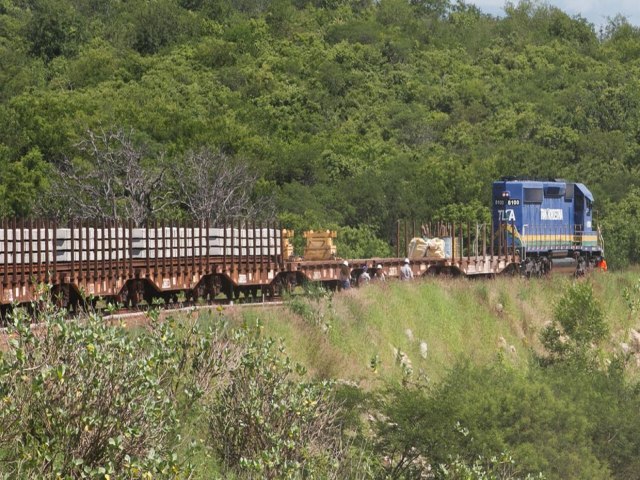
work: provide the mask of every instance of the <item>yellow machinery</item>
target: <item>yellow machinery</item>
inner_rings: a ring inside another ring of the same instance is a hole
[[[328,230],[322,231],[312,231],[305,231],[303,235],[306,240],[306,244],[304,252],[304,260],[331,260],[336,258],[336,247],[333,243],[333,239],[337,237],[337,232]]]
[[[294,238],[294,230],[282,229],[283,247],[283,258],[288,259],[292,258],[294,255],[294,247],[290,239]]]

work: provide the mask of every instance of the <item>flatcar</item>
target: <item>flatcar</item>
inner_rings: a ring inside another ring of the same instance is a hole
[[[584,184],[557,179],[539,180],[512,178],[504,178],[493,183],[493,223],[504,232],[508,246],[516,249],[521,259],[523,272],[527,275],[538,275],[547,273],[552,269],[575,269],[576,274],[581,274],[601,261],[604,255],[602,236],[594,221],[593,205],[594,197]]]
[[[162,222],[137,228],[130,222],[102,222],[72,221],[63,223],[47,220],[5,220],[0,220],[0,313],[2,317],[14,304],[29,304],[38,298],[40,285],[48,285],[59,304],[70,309],[83,308],[85,303],[99,301],[133,307],[160,299],[167,303],[206,301],[252,301],[262,298],[275,297],[303,282],[318,282],[330,289],[337,288],[344,259],[333,255],[323,259],[302,258],[292,254],[291,232],[274,223],[234,222],[214,227],[206,223]],[[490,276],[511,270],[520,263],[515,251],[506,248],[506,241],[497,251],[488,247],[491,236],[487,225],[473,229],[461,224],[440,225],[451,240],[451,251],[442,257],[410,258],[410,264],[415,276],[446,274],[469,276]],[[387,278],[397,278],[406,254],[402,239],[417,235],[415,223],[405,222],[396,239],[397,257],[386,258],[346,259],[356,277],[362,268],[381,265]],[[472,230],[483,234],[470,236]]]

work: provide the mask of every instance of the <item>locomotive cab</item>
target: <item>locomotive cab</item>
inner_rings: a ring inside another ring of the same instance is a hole
[[[576,228],[576,232],[591,232],[593,227],[592,220],[592,209],[593,197],[589,190],[582,184],[575,184],[574,215],[574,221]]]

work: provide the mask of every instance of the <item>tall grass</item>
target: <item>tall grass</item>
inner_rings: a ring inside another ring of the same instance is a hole
[[[365,387],[397,379],[403,371],[397,360],[399,350],[409,358],[414,373],[436,381],[460,358],[466,358],[477,364],[485,364],[498,356],[515,366],[525,368],[531,354],[543,352],[539,337],[540,330],[553,318],[554,306],[568,285],[575,280],[569,277],[553,276],[541,279],[499,278],[492,280],[477,280],[442,278],[431,278],[410,283],[390,282],[342,292],[323,300],[309,300],[305,307],[235,311],[230,315],[238,321],[254,321],[259,317],[263,322],[266,335],[282,338],[291,356],[308,367],[310,373],[320,378],[338,378],[354,381]],[[623,290],[634,285],[640,277],[639,272],[630,271],[621,273],[595,273],[586,279],[578,280],[592,282],[597,299],[603,307],[613,336],[608,348],[615,351],[628,337],[630,327],[640,327],[639,312],[631,313],[623,297]]]

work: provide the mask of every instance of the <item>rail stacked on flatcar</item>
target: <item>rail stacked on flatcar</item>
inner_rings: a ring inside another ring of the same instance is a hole
[[[284,290],[306,281],[320,282],[329,288],[337,288],[342,259],[310,260],[285,256],[289,233],[274,224],[236,223],[216,228],[208,225],[159,224],[135,229],[131,223],[106,223],[72,222],[64,226],[43,220],[27,221],[4,220],[0,226],[0,305],[29,302],[35,299],[38,284],[49,284],[60,304],[72,306],[96,297],[133,306],[160,298],[166,301],[175,301],[181,293],[189,300],[214,299],[222,294],[228,299],[242,297],[277,296]],[[455,239],[453,251],[445,258],[428,258],[412,259],[411,266],[416,276],[443,273],[468,275],[495,275],[520,264],[515,251],[507,249],[507,241],[494,237],[492,227],[455,224],[440,224],[439,229]],[[401,239],[417,235],[416,226],[405,222],[399,225],[397,242],[398,258],[349,259],[355,276],[362,266],[382,265],[388,277],[397,277],[406,252]]]

